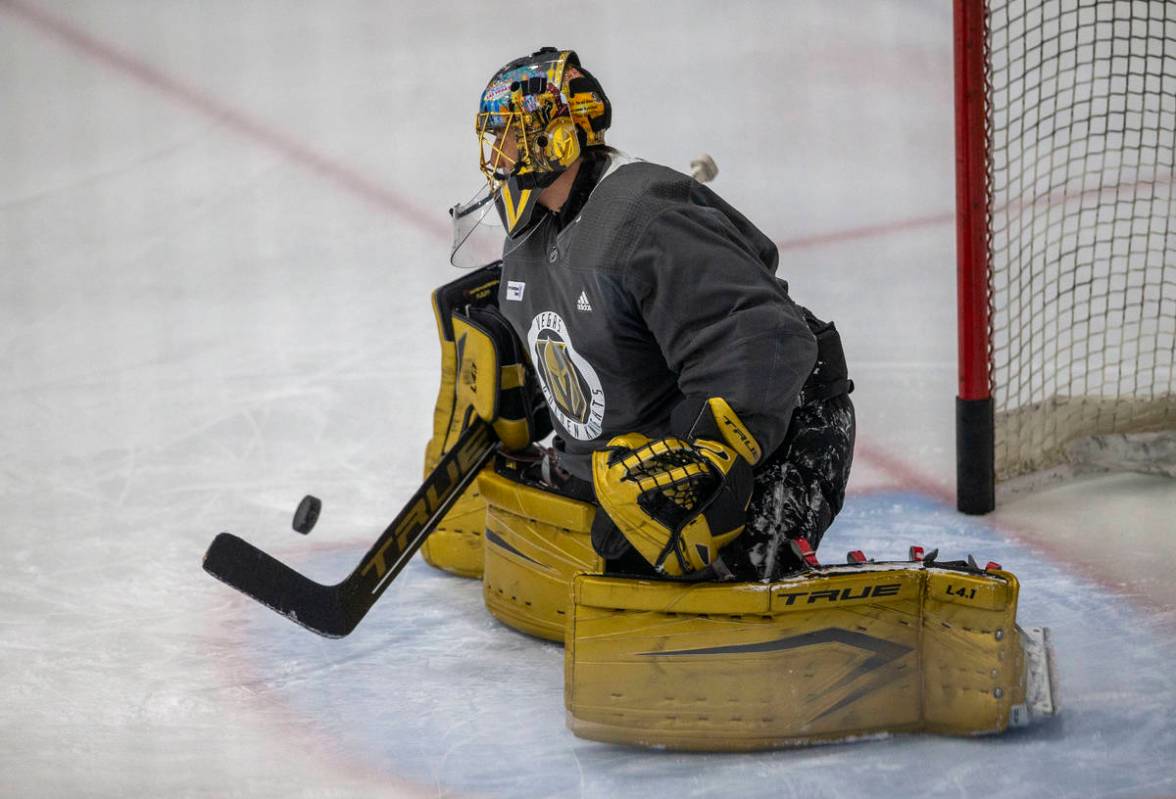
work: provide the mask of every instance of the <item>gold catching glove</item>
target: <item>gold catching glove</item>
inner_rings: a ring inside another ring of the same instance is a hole
[[[703,570],[712,564],[721,548],[742,533],[752,488],[751,464],[759,459],[759,445],[728,404],[720,398],[713,398],[706,403],[691,430],[704,432],[708,437],[650,439],[637,432],[613,438],[606,449],[593,453],[593,482],[598,503],[626,539],[658,572],[675,577]]]

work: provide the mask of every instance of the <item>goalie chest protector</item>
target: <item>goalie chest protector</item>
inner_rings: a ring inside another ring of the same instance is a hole
[[[540,380],[552,420],[564,446],[562,465],[582,480],[591,480],[590,454],[616,435],[637,430],[653,437],[670,435],[670,411],[685,395],[724,396],[770,449],[782,441],[800,388],[816,360],[816,344],[800,309],[788,297],[787,284],[775,277],[777,254],[774,244],[737,211],[706,187],[671,169],[614,155],[602,165],[603,174],[576,217],[559,230],[556,215],[547,213],[520,242],[507,244],[498,303],[526,348]]]

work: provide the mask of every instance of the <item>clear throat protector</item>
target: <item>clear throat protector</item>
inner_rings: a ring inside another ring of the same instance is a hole
[[[455,204],[450,210],[453,237],[450,258],[451,265],[464,269],[475,269],[502,259],[526,240],[542,216],[535,213],[540,188],[519,189],[513,177],[494,188],[484,182],[468,202]],[[511,219],[515,224],[511,227],[506,226]]]

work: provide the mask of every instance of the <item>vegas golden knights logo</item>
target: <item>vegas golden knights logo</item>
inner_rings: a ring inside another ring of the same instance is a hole
[[[605,400],[599,379],[591,364],[576,352],[563,320],[557,313],[547,311],[534,316],[528,334],[528,343],[542,390],[553,416],[569,435],[579,440],[587,441],[599,437],[603,424]]]
[[[566,343],[549,338],[541,338],[536,341],[537,355],[536,366],[554,397],[555,403],[566,415],[582,423],[586,423],[589,406],[580,384],[580,379],[568,356]]]

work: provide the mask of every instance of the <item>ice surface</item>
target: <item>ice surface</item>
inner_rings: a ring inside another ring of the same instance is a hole
[[[494,622],[483,609],[479,584],[441,574],[415,562],[356,634],[327,649],[309,648],[306,633],[255,612],[241,631],[244,660],[273,694],[309,720],[318,736],[337,741],[375,767],[444,792],[477,793],[498,796],[617,796],[646,787],[659,795],[705,797],[723,785],[723,795],[890,796],[962,793],[1034,798],[1051,789],[1059,795],[1119,795],[1144,786],[1173,787],[1170,756],[1176,744],[1176,719],[1155,709],[1176,704],[1176,676],[1169,667],[1176,646],[1109,591],[1092,585],[1004,540],[984,524],[962,523],[952,510],[918,495],[890,492],[854,498],[826,549],[855,543],[876,554],[902,558],[908,545],[938,541],[945,559],[970,552],[1014,566],[1027,587],[1020,617],[1051,628],[1060,653],[1064,715],[1042,726],[987,740],[900,736],[880,741],[746,755],[655,753],[579,740],[564,729],[562,648],[518,634]],[[349,567],[352,553],[318,552],[304,564],[340,574]],[[1100,654],[1106,640],[1118,641],[1116,658]]]
[[[589,5],[361,2],[0,2],[0,721],[0,796],[787,796],[1156,796],[1176,792],[1176,630],[1171,583],[1173,483],[1152,477],[1091,480],[1013,504],[983,522],[950,511],[954,361],[950,15],[947,3],[594,3]],[[323,582],[342,578],[417,485],[436,387],[437,349],[427,291],[450,278],[445,209],[478,185],[471,115],[481,85],[498,64],[541,45],[575,46],[616,105],[612,144],[681,169],[704,150],[722,170],[714,187],[781,243],[782,269],[798,299],[842,328],[856,383],[861,436],[851,498],[822,552],[898,556],[912,543],[999,561],[1022,577],[1023,620],[1053,629],[1064,712],[1055,723],[995,739],[896,738],[798,751],[727,756],[638,751],[581,741],[563,727],[561,650],[496,625],[481,606],[479,586],[412,564],[350,638],[322,640],[229,590],[200,571],[200,557],[215,533],[229,528]],[[324,499],[323,517],[307,539],[288,529],[296,502],[309,491]]]

